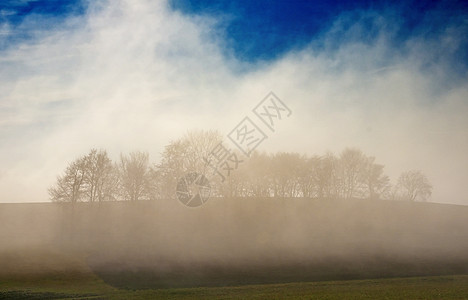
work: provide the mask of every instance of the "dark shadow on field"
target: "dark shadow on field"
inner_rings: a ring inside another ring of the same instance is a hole
[[[258,265],[252,264],[247,266],[231,265],[197,265],[173,266],[164,270],[159,270],[155,268],[142,268],[131,270],[114,270],[110,268],[100,267],[96,268],[95,273],[108,284],[118,288],[131,289],[166,288],[212,286],[229,286],[316,281],[361,279],[395,277],[467,274],[468,266],[468,260],[463,262],[457,261],[452,262],[445,260],[406,261],[402,260],[398,261],[393,258],[377,258],[373,260],[365,258],[358,260],[348,261],[333,259],[317,262],[301,262],[278,265],[273,262],[266,264]]]

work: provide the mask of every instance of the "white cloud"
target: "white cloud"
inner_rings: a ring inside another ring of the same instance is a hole
[[[421,62],[434,53],[420,40],[410,41],[406,57],[390,47],[383,31],[375,44],[354,43],[352,37],[342,48],[316,51],[312,47],[290,53],[274,62],[253,66],[248,73],[235,73],[239,63],[222,55],[222,42],[214,28],[216,20],[199,17],[191,17],[169,10],[163,2],[113,1],[91,7],[86,15],[68,20],[64,28],[52,28],[39,33],[35,39],[19,44],[0,53],[0,192],[1,202],[42,201],[47,199],[47,188],[68,162],[92,147],[105,148],[115,157],[120,153],[135,149],[148,150],[155,162],[166,143],[193,128],[216,128],[225,133],[229,132],[271,89],[292,108],[293,114],[260,148],[269,151],[295,151],[321,154],[328,149],[338,152],[347,146],[358,146],[385,165],[388,172],[395,178],[401,171],[414,168],[423,170],[435,185],[433,201],[468,204],[465,183],[468,178],[468,140],[466,136],[468,87],[466,79],[457,84],[440,85],[444,79],[444,66],[434,65],[431,72],[421,72]],[[455,43],[447,33],[446,40],[451,48]]]

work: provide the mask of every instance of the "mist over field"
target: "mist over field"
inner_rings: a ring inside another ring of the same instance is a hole
[[[2,204],[0,216],[5,223],[0,232],[2,242],[0,252],[2,256],[0,278],[28,276],[65,276],[69,273],[86,274],[91,271],[110,284],[119,287],[135,288],[248,284],[319,280],[371,278],[376,277],[464,274],[468,271],[467,207],[419,203],[384,201],[332,201],[326,202],[309,199],[293,199],[229,198],[225,199],[213,199],[200,209],[188,209],[172,201],[164,204],[153,201],[64,204]]]

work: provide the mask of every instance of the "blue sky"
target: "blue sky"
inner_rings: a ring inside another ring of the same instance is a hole
[[[225,134],[250,111],[253,105],[271,91],[288,104],[294,113],[288,122],[264,143],[264,151],[293,151],[312,154],[322,154],[329,150],[338,153],[346,147],[356,147],[377,158],[393,181],[405,170],[421,169],[435,185],[432,201],[468,204],[468,156],[468,5],[466,1],[280,1],[133,0],[107,1],[35,1],[0,1],[0,202],[46,201],[48,187],[69,161],[93,148],[106,148],[114,159],[121,153],[137,149],[150,152],[151,161],[157,161],[164,146],[190,129],[216,129]]]
[[[468,12],[468,6],[467,2],[445,1],[307,1],[302,0],[280,1],[271,1],[265,0],[255,1],[243,0],[237,1],[175,0],[171,2],[173,8],[188,14],[207,14],[217,16],[225,16],[226,21],[219,24],[225,31],[228,46],[238,58],[249,60],[266,59],[272,59],[292,49],[306,45],[315,40],[319,40],[323,35],[327,33],[337,18],[344,14],[350,14],[349,22],[356,22],[360,11],[372,11],[393,19],[396,27],[392,41],[397,45],[404,43],[408,38],[416,35],[429,39],[438,34],[449,26],[457,24],[466,26],[466,16]],[[359,38],[363,43],[372,43],[376,37],[377,25],[372,20],[368,20]],[[466,58],[466,45],[463,45],[462,51]]]
[[[391,40],[396,49],[404,50],[407,39],[417,37],[429,40],[436,39],[450,27],[459,27],[462,31],[461,35],[468,35],[467,17],[468,13],[468,2],[464,1],[318,1],[295,0],[281,1],[260,0],[256,1],[244,0],[227,1],[193,0],[173,0],[168,3],[172,9],[188,15],[209,15],[219,20],[214,31],[222,37],[225,44],[225,55],[232,55],[237,59],[248,62],[267,61],[275,59],[291,50],[299,49],[314,42],[317,49],[323,47],[323,36],[327,34],[337,20],[345,15],[349,24],[361,21],[364,27],[357,37],[362,43],[374,43],[380,30],[387,30],[392,33]],[[0,4],[1,22],[9,24],[18,31],[7,38],[6,46],[18,39],[30,37],[30,27],[26,28],[21,26],[25,18],[32,15],[39,19],[37,27],[61,26],[68,17],[86,13],[87,2],[78,0],[63,1],[59,0],[39,0],[35,1],[21,0],[7,0]],[[466,72],[468,63],[468,46],[466,38],[462,38],[457,48],[446,58],[442,52],[436,59],[449,59],[456,72]],[[362,11],[372,12],[391,20],[393,28],[382,28],[375,19],[369,18],[362,20]],[[334,37],[337,43],[346,42],[346,37],[337,32]]]

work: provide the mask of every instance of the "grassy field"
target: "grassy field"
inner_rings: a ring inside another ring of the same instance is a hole
[[[163,289],[155,289],[133,290],[117,289],[106,284],[100,279],[92,274],[87,275],[79,274],[69,274],[62,276],[51,276],[47,278],[3,278],[0,282],[0,299],[156,299],[247,299],[319,299],[468,299],[468,275],[399,278],[383,279],[336,281],[309,282],[263,285],[253,285],[229,287]]]

